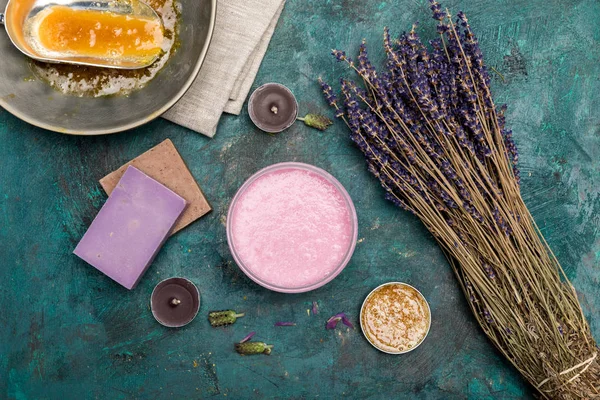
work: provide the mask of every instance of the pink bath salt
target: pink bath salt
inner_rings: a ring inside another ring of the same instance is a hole
[[[334,184],[318,174],[304,169],[290,167],[269,172],[257,178],[240,196],[236,203],[231,216],[233,246],[241,262],[249,272],[262,282],[280,288],[290,289],[307,287],[321,282],[337,270],[345,259],[351,247],[354,235],[354,228],[351,210],[344,196]]]

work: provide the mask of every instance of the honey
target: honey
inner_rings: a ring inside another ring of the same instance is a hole
[[[181,10],[181,4],[174,0],[145,0],[144,2],[157,12],[161,19],[164,30],[163,35],[162,50],[157,60],[151,65],[143,69],[123,70],[68,64],[53,64],[30,60],[30,66],[35,77],[47,83],[56,90],[62,93],[80,97],[89,96],[94,97],[120,95],[127,95],[144,87],[158,75],[179,47],[178,27]]]
[[[361,311],[361,326],[364,334],[371,344],[380,350],[389,353],[398,354],[407,352],[417,347],[426,338],[431,322],[430,308],[421,293],[409,285],[398,283],[390,283],[377,288],[366,298]]]
[[[160,21],[149,18],[119,14],[100,10],[83,10],[57,5],[48,8],[38,15],[32,29],[32,35],[37,43],[36,50],[43,54],[54,55],[59,54],[73,56],[99,58],[111,60],[153,59],[162,51],[163,33]]]

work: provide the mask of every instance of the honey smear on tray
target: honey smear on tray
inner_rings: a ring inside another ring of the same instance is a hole
[[[422,343],[429,331],[431,320],[430,309],[422,294],[410,285],[399,283],[390,283],[381,286],[372,291],[366,299],[361,309],[361,326],[364,334],[371,344],[380,350],[388,353],[399,354],[412,350]]]
[[[149,0],[145,2],[160,16],[163,29],[158,32],[153,24],[148,26],[140,16],[127,21],[113,20],[115,13],[107,13],[100,21],[96,20],[91,28],[85,16],[81,16],[82,32],[71,26],[59,27],[48,24],[46,32],[52,36],[46,40],[57,42],[51,45],[63,48],[78,49],[85,52],[114,51],[116,57],[133,57],[147,55],[153,57],[159,51],[158,59],[148,67],[132,70],[122,70],[79,65],[59,64],[31,61],[33,74],[60,92],[81,97],[86,96],[96,97],[114,95],[127,95],[146,86],[165,66],[178,47],[178,21],[182,5],[175,0]],[[75,32],[74,38],[63,42],[60,38],[68,32]],[[121,22],[132,25],[120,28]],[[115,49],[113,41],[121,43]],[[111,26],[105,31],[101,29],[105,26]],[[160,29],[160,22],[153,23]],[[98,16],[90,16],[92,21]],[[95,26],[99,21],[101,28]],[[94,35],[90,34],[90,30],[94,30]],[[78,44],[82,40],[86,43]]]
[[[160,21],[150,18],[120,14],[106,11],[76,9],[64,6],[56,5],[46,9],[33,18],[29,24],[31,43],[40,55],[48,57],[94,57],[116,62],[134,60],[151,60],[157,56],[162,49],[163,34]]]

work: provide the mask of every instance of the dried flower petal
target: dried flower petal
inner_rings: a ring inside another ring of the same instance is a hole
[[[318,313],[318,303],[315,301],[313,301],[312,306],[312,311],[313,315],[319,314]]]
[[[338,313],[330,318],[327,322],[326,325],[326,329],[331,330],[331,329],[335,329],[339,321],[346,317],[345,313]]]
[[[244,343],[250,340],[256,333],[256,332],[252,331],[254,332],[251,332],[238,343]]]
[[[327,322],[326,327],[326,329],[330,330],[331,329],[335,329],[340,321],[345,325],[350,328],[354,329],[354,326],[347,317],[345,313],[338,313],[330,318]]]
[[[275,325],[276,327],[285,326],[296,326],[296,323],[292,322],[286,322],[282,321],[280,322],[276,322]]]
[[[354,329],[354,326],[346,316],[344,315],[342,318],[342,323],[347,326],[353,329]]]

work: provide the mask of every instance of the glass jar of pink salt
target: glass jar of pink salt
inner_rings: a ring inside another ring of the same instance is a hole
[[[321,169],[304,163],[289,162],[272,165],[258,172],[246,181],[236,194],[229,209],[227,221],[227,240],[234,259],[242,271],[255,282],[268,289],[285,293],[302,293],[319,288],[334,279],[347,265],[355,249],[358,229],[356,212],[352,200],[342,185],[332,175]]]

